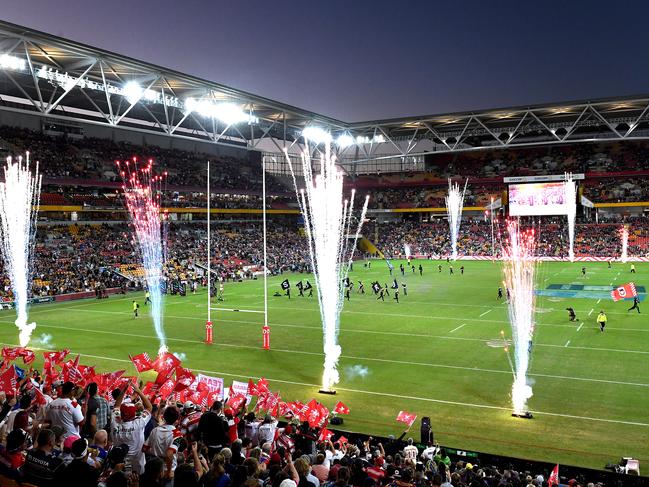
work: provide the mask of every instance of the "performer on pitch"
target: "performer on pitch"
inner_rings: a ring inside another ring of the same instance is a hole
[[[597,317],[597,322],[600,328],[601,333],[602,331],[603,333],[607,322],[607,318],[606,315],[603,310],[601,310]]]
[[[263,340],[263,349],[266,350],[270,350],[270,327],[266,324],[264,324],[262,328]]]
[[[585,276],[586,274],[586,267],[584,266],[582,266],[581,270],[582,276]]]
[[[630,272],[634,274],[636,273],[635,265],[633,264],[631,264],[631,268]]]
[[[403,265],[403,263],[401,263],[400,266],[400,271],[402,276],[406,275],[405,274],[405,269]]]
[[[290,292],[290,284],[287,278],[281,283],[281,288],[285,291],[285,295],[287,296],[289,300],[291,299]]]
[[[313,295],[313,288],[309,281],[307,279],[304,287],[304,291],[309,291],[308,297],[312,297]]]
[[[145,306],[151,303],[150,297],[150,293],[148,289],[147,289],[145,293],[145,299],[144,304]]]
[[[449,265],[449,275],[453,275],[454,273],[453,266],[451,265]]]
[[[384,298],[387,287],[385,288],[380,287],[380,284],[379,286],[380,290],[378,291],[379,295],[378,293],[377,301],[379,299],[383,301],[384,301]]]
[[[568,311],[569,315],[569,321],[573,322],[576,321],[576,315],[574,309],[571,307],[569,307],[565,309]]]
[[[365,291],[363,282],[359,280],[358,283],[358,288],[357,293],[364,294],[365,294]]]
[[[440,263],[438,266],[438,272],[441,273],[442,271],[442,266]]]
[[[498,287],[498,295],[497,299],[500,300],[503,298],[503,291],[502,287]]]
[[[138,317],[139,304],[134,300],[132,302],[132,306],[134,317],[134,319]]]
[[[633,299],[633,306],[626,311],[631,311],[635,308],[640,315],[639,301],[638,297],[636,295]]]
[[[298,296],[302,297],[304,296],[303,291],[303,287],[302,281],[299,281],[296,285],[299,291],[299,295]]]
[[[464,269],[465,269],[463,265],[460,267],[461,275],[465,274],[464,273]]]
[[[407,296],[407,285],[404,281],[404,283],[402,283],[403,291],[404,296]]]
[[[399,303],[399,290],[398,288],[394,290],[394,295],[393,299],[396,300],[397,303]]]
[[[222,281],[219,284],[218,294],[217,297],[217,301],[222,302],[224,301],[224,285]]]
[[[418,268],[420,276],[423,276],[423,268],[422,264],[419,264]]]

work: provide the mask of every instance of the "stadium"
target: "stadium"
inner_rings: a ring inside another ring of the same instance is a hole
[[[0,192],[2,251],[0,485],[76,485],[73,468],[114,485],[186,485],[302,487],[484,485],[648,485],[641,469],[649,459],[647,402],[649,338],[643,313],[649,267],[649,168],[649,96],[585,100],[350,123],[150,63],[8,22],[0,22],[0,155],[7,160]],[[35,455],[47,455],[48,469],[33,469]]]

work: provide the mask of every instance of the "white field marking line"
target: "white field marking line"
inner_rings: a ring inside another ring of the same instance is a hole
[[[466,323],[472,326],[477,326],[481,324],[509,324],[508,320],[493,320],[474,318],[469,318],[428,315],[425,318],[432,320],[454,320],[458,321],[462,320],[468,322],[478,322],[477,324],[473,323]],[[121,315],[127,315],[131,316],[133,312],[119,311],[98,310],[82,309],[77,309],[73,311],[84,313],[116,314]],[[373,331],[355,330],[345,330],[348,331],[384,334],[392,334],[404,336],[433,336],[428,334],[418,335],[411,333],[394,333]],[[649,333],[649,329],[625,328],[618,328],[616,327],[608,331],[623,332],[629,331],[636,332],[645,332]],[[568,324],[542,323],[537,323],[535,326],[567,328],[572,328],[572,325]],[[187,320],[193,320],[204,321],[204,318],[192,316],[182,316],[165,314],[166,317]],[[279,326],[287,326],[300,327],[296,325],[275,324]],[[11,320],[0,320],[0,322],[13,323]],[[321,329],[317,327],[306,326],[306,328],[314,328]],[[627,313],[618,313],[625,315]],[[219,320],[222,321],[229,321],[227,320]]]
[[[494,309],[490,309],[486,311],[479,315],[481,317],[487,314],[493,310]]]
[[[466,325],[466,323],[464,323],[460,325],[449,332],[450,333],[452,333],[460,329]]]
[[[450,405],[505,411],[510,412],[512,407],[506,407],[445,400],[404,395],[337,387],[337,390],[354,393],[394,398],[399,399],[407,399],[428,402]],[[583,420],[628,425],[649,427],[649,423],[645,423],[601,418],[597,418],[557,413],[538,411],[530,411],[534,414]],[[250,375],[234,374],[227,372],[198,369],[190,369],[197,372],[242,378],[250,378]],[[321,384],[316,384],[284,380],[271,378],[267,378],[269,381],[309,387],[321,387]],[[130,360],[120,359],[104,356],[91,355],[80,353],[78,354],[82,356],[124,363],[130,363]],[[504,371],[504,373],[510,374],[510,371]],[[19,346],[14,344],[9,346]],[[35,349],[38,350],[46,350],[44,349]]]
[[[210,308],[211,310],[216,311],[234,312],[253,313],[260,314],[264,314],[264,311],[254,310],[241,309],[223,308]]]
[[[568,340],[564,346],[564,348],[567,348],[569,346],[570,342],[570,340]]]
[[[601,298],[597,300],[596,304],[599,304],[601,302]]]
[[[577,332],[579,332],[583,326],[584,324],[582,321],[577,329]]]
[[[591,309],[588,314],[588,316],[591,316],[594,310],[594,308],[591,308]]]
[[[510,370],[487,369],[481,368],[442,364],[407,361],[403,361],[366,357],[345,355],[341,355],[341,358],[356,360],[370,361],[403,365],[410,365],[427,367],[490,373],[510,375]],[[533,376],[553,379],[572,380],[587,382],[592,382],[641,387],[649,387],[649,384],[608,380],[603,379],[576,377],[537,373],[527,374]],[[115,332],[102,330],[97,330],[81,329],[70,327],[65,327],[50,325],[42,325],[42,327],[72,330],[87,332],[138,338],[155,339],[158,337],[153,336]],[[273,352],[320,356],[324,355],[319,352],[315,352],[279,349],[274,348]],[[246,349],[261,350],[256,346],[232,344],[215,342],[215,345],[224,347]],[[174,341],[183,343],[204,344],[203,340],[195,340],[167,337],[167,341]]]

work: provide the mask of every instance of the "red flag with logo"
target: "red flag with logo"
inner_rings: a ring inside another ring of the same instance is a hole
[[[69,353],[69,349],[65,349],[61,351],[49,352],[44,352],[43,354],[45,362],[46,363],[60,364],[65,358]]]
[[[158,372],[158,375],[155,382],[158,384],[163,384],[170,377],[173,372],[181,363],[179,359],[171,353],[165,352],[156,359],[153,364],[153,369]]]
[[[8,394],[14,394],[17,386],[17,381],[16,377],[15,366],[11,366],[4,372],[0,376],[0,389]]]
[[[255,383],[252,379],[249,379],[248,384],[248,394],[251,395],[257,395],[258,393],[257,385]]]
[[[5,360],[12,361],[16,360],[20,355],[21,347],[3,347],[2,352],[2,356]]]
[[[559,465],[557,464],[554,468],[551,474],[548,479],[548,486],[551,487],[555,485],[559,485]]]
[[[318,438],[318,442],[328,442],[333,435],[333,432],[329,430],[326,428],[322,428],[322,430],[321,430]]]
[[[396,421],[401,422],[407,424],[409,428],[410,428],[415,421],[417,417],[417,415],[413,413],[410,413],[406,411],[400,411],[396,418]]]
[[[196,378],[192,372],[188,369],[181,367],[177,367],[175,370],[176,376],[176,380],[175,391],[178,392],[189,387],[193,384]]]
[[[335,406],[333,411],[337,414],[341,414],[346,415],[344,414],[349,414],[350,411],[344,403],[340,402],[338,402]]]
[[[611,292],[612,299],[616,302],[623,299],[635,297],[637,296],[637,291],[634,283],[628,283],[618,287]]]
[[[150,358],[146,352],[137,355],[131,356],[129,353],[129,357],[139,374],[153,369],[154,367],[153,363]]]
[[[36,404],[41,405],[46,405],[47,403],[46,399],[40,390],[41,389],[35,388],[35,396],[34,396]]]
[[[243,405],[245,404],[247,398],[244,394],[238,393],[233,393],[232,387],[230,389],[230,396],[226,404],[235,411],[239,409]]]
[[[341,436],[337,441],[342,445],[344,445],[348,443],[348,439],[344,436]]]
[[[22,348],[20,356],[22,357],[24,364],[28,365],[35,361],[35,353],[31,350],[24,348]]]

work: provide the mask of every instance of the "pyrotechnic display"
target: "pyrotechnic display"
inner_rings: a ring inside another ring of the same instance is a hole
[[[458,256],[457,248],[458,236],[462,218],[463,205],[468,179],[466,181],[463,189],[460,189],[459,183],[453,183],[449,177],[448,184],[448,193],[445,199],[450,234],[452,259],[456,260]]]
[[[152,159],[141,167],[135,157],[132,161],[117,161],[117,166],[123,181],[122,187],[125,206],[129,215],[144,272],[145,279],[151,302],[150,313],[153,321],[154,329],[159,341],[159,355],[167,351],[167,344],[163,320],[163,288],[164,282],[163,271],[165,243],[163,239],[161,206],[160,202],[162,193],[163,175],[154,175]]]
[[[28,309],[32,279],[33,254],[41,184],[38,163],[36,163],[34,169],[30,169],[30,155],[28,151],[24,160],[21,155],[16,162],[8,156],[4,170],[4,182],[0,183],[0,215],[3,263],[11,284],[16,315],[15,324],[19,330],[19,343],[21,347],[26,347],[36,326],[36,322],[28,323]]]
[[[566,173],[564,184],[564,190],[565,192],[564,199],[566,207],[566,213],[568,224],[569,245],[568,254],[570,262],[574,261],[574,249],[575,227],[577,201],[577,187],[575,182],[573,179],[572,174]]]
[[[513,411],[515,415],[524,415],[528,412],[527,401],[534,395],[528,379],[528,371],[533,344],[535,325],[535,305],[536,237],[533,229],[522,230],[517,220],[509,220],[507,224],[507,237],[504,243],[503,254],[503,284],[509,295],[507,305],[512,334],[512,350],[514,357],[513,366],[514,380],[511,392]]]
[[[354,207],[355,191],[352,191],[349,199],[345,199],[343,193],[344,174],[337,166],[329,144],[325,144],[324,152],[315,163],[320,165],[320,170],[314,175],[312,167],[313,162],[308,149],[303,152],[301,157],[305,188],[300,190],[290,158],[286,155],[293,179],[304,224],[312,269],[316,285],[323,332],[324,369],[322,377],[322,387],[324,391],[332,391],[339,381],[338,362],[342,350],[338,342],[340,316],[344,303],[345,283],[354,254],[358,237],[366,214],[369,194],[365,199],[358,217],[354,225]]]

